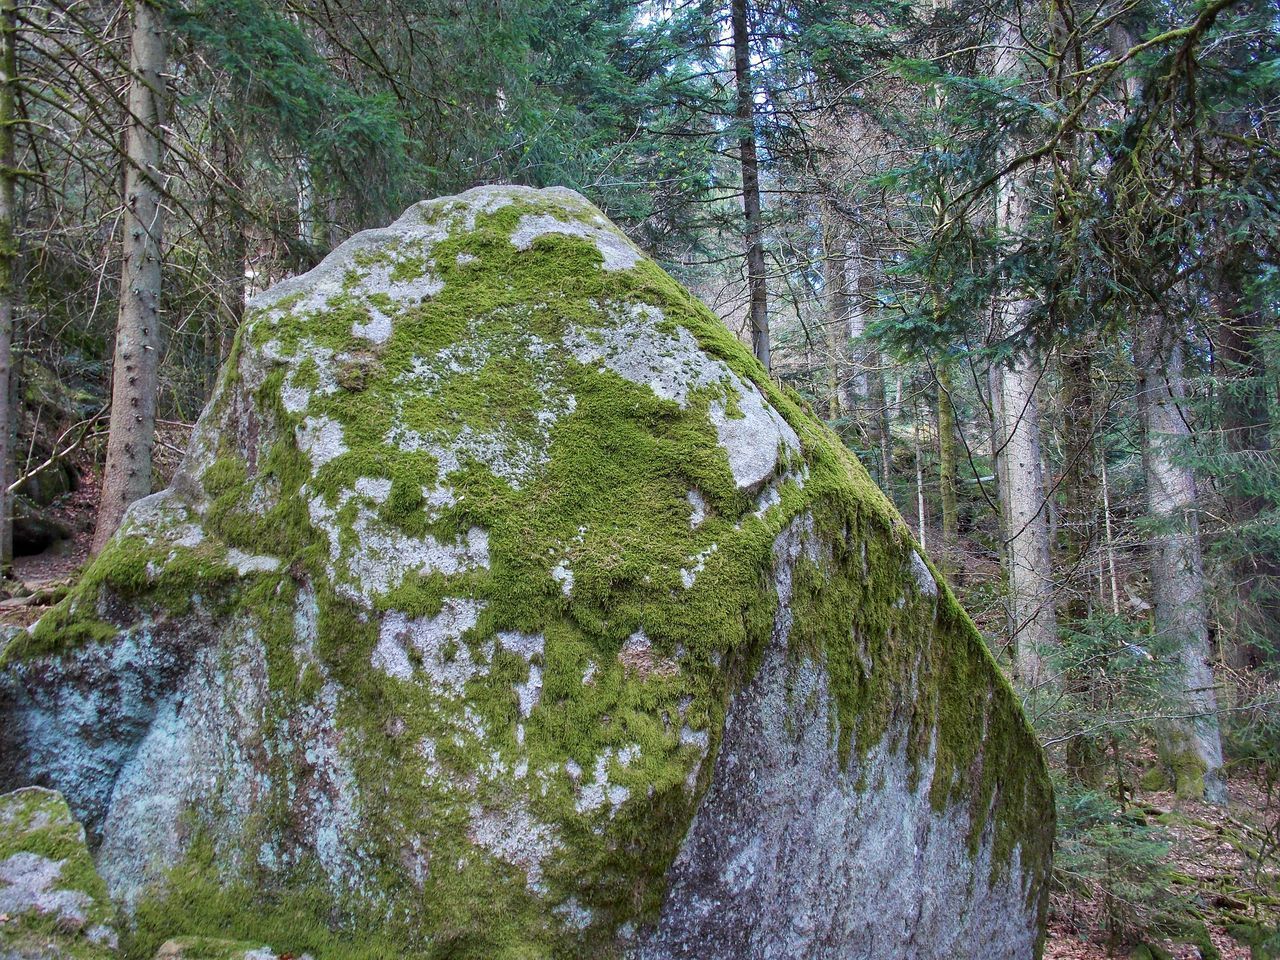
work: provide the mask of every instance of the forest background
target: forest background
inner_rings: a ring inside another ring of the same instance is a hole
[[[313,265],[352,232],[386,223],[412,202],[484,183],[560,184],[582,191],[710,306],[855,451],[956,590],[1017,686],[1056,770],[1059,830],[1050,956],[1279,956],[1280,870],[1280,396],[1280,4],[1266,0],[326,0],[0,0],[0,558],[10,575],[0,613],[24,623],[57,599],[86,555],[111,535],[129,503],[166,483],[234,338],[248,296]]]

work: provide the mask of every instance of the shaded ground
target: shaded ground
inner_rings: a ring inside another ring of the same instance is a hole
[[[1227,930],[1255,923],[1273,928],[1280,922],[1280,796],[1268,796],[1258,778],[1239,774],[1230,781],[1231,801],[1225,809],[1196,802],[1180,801],[1166,792],[1141,792],[1134,798],[1151,822],[1161,825],[1172,845],[1169,859],[1174,871],[1171,893],[1189,896],[1194,903],[1191,916],[1203,921],[1213,948],[1222,960],[1268,960],[1280,953],[1254,952]],[[1045,960],[1096,960],[1132,956],[1136,945],[1130,941],[1108,949],[1101,904],[1089,898],[1057,893],[1052,902]],[[1198,960],[1215,956],[1200,946],[1153,938],[1147,941],[1177,960]]]
[[[0,600],[0,623],[27,625],[33,622],[51,605],[56,602],[87,559],[93,531],[93,521],[99,493],[98,474],[89,468],[80,471],[80,487],[44,509],[48,515],[71,531],[71,538],[40,554],[16,557],[13,563],[13,577],[16,582],[8,585],[9,598]]]

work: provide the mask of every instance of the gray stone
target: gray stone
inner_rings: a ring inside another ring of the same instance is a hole
[[[1026,879],[1017,858],[991,887],[989,842],[981,845],[976,859],[968,852],[969,816],[955,808],[938,815],[931,810],[928,778],[913,779],[903,726],[895,723],[874,750],[845,770],[839,764],[829,675],[820,662],[788,656],[789,623],[780,614],[760,670],[731,703],[711,783],[670,874],[671,883],[657,929],[645,934],[635,952],[638,960],[761,958],[824,960],[897,957],[943,960],[950,958],[1020,958],[1033,956],[1039,931],[1036,915],[1008,907],[1020,900]],[[811,526],[801,519],[786,530],[775,544],[781,590],[789,589],[789,571],[801,555],[817,552]]]
[[[268,946],[258,946],[251,943],[206,937],[191,937],[166,941],[157,951],[154,960],[279,960],[278,955]],[[312,960],[311,954],[301,954],[297,960]]]
[[[77,957],[92,960],[114,956],[117,945],[113,911],[101,879],[94,870],[81,825],[74,821],[62,796],[52,791],[31,787],[0,795],[0,918],[0,957],[27,960]]]

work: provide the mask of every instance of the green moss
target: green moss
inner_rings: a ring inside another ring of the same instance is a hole
[[[1156,765],[1144,773],[1139,780],[1139,786],[1146,791],[1162,791],[1168,789],[1169,781],[1166,772],[1162,766]]]
[[[206,945],[204,952],[183,955],[185,960],[215,960],[236,956],[237,942],[258,946],[269,944],[277,952],[296,956],[308,951],[321,960],[380,960],[394,956],[412,960],[422,953],[404,952],[402,944],[377,936],[375,920],[369,929],[357,931],[337,923],[333,898],[325,893],[313,864],[303,865],[265,887],[245,882],[222,884],[217,879],[219,867],[213,845],[205,837],[195,842],[185,863],[171,872],[164,894],[141,902],[137,908],[133,925],[121,942],[121,953],[126,960],[151,960],[160,946],[181,930],[183,940]]]
[[[377,374],[379,364],[376,356],[368,353],[360,353],[352,356],[339,363],[335,376],[338,385],[344,390],[355,393],[362,391],[365,387]],[[298,381],[299,386],[306,386],[306,381]]]
[[[119,628],[92,615],[84,614],[69,602],[64,600],[52,611],[38,621],[29,632],[18,633],[0,652],[0,667],[38,655],[86,644],[111,640],[119,634]]]
[[[0,797],[0,861],[18,853],[29,853],[64,863],[54,889],[73,890],[85,893],[99,904],[98,912],[91,922],[107,922],[111,916],[105,885],[96,872],[86,847],[82,828],[72,818],[65,800],[57,793],[39,788],[27,788]]]
[[[1241,917],[1226,925],[1227,931],[1236,942],[1249,946],[1251,960],[1277,960],[1280,956],[1280,929],[1274,926],[1269,926],[1251,918]]]
[[[238,490],[247,480],[246,466],[243,461],[233,456],[223,456],[218,459],[203,472],[200,479],[206,493],[215,500],[224,495]]]
[[[91,898],[84,912],[84,924],[77,929],[65,927],[55,915],[24,914],[8,918],[8,922],[0,925],[0,954],[7,948],[18,950],[20,955],[37,955],[28,951],[43,947],[48,949],[48,955],[89,959],[108,957],[112,952],[86,939],[84,932],[96,926],[113,923],[114,917],[105,886],[95,869],[86,846],[82,828],[72,818],[66,803],[59,794],[39,788],[28,788],[0,796],[0,862],[20,853],[33,854],[61,864],[58,875],[50,889],[56,891],[77,891]]]
[[[1176,795],[1181,798],[1203,798],[1205,790],[1204,778],[1208,768],[1204,761],[1192,747],[1181,750],[1172,750],[1161,757],[1171,774]]]
[[[1052,803],[1035,740],[974,627],[945,588],[937,601],[920,597],[910,570],[914,545],[897,514],[841,442],[777,387],[722,323],[654,264],[604,273],[594,244],[554,233],[517,252],[508,239],[522,215],[542,212],[563,219],[595,213],[556,202],[504,206],[423,252],[419,244],[358,255],[343,292],[318,312],[284,301],[247,319],[236,346],[270,344],[286,361],[260,378],[250,404],[262,423],[234,422],[230,392],[248,390],[245,377],[226,375],[214,412],[223,418],[229,446],[202,475],[209,553],[179,560],[174,582],[196,590],[190,576],[220,575],[216,551],[231,547],[281,558],[280,572],[223,591],[265,650],[272,699],[262,734],[269,743],[296,743],[295,719],[334,689],[344,755],[361,785],[361,891],[332,890],[315,864],[252,871],[235,886],[219,885],[213,839],[175,872],[168,892],[139,910],[138,956],[173,934],[231,935],[322,958],[375,956],[496,957],[611,955],[616,926],[656,916],[664,881],[697,802],[684,785],[700,754],[679,740],[682,726],[707,732],[715,752],[730,696],[758,665],[775,617],[772,544],[789,523],[807,513],[831,555],[794,571],[792,653],[823,658],[831,674],[842,762],[853,763],[905,721],[912,758],[938,809],[964,804],[972,818],[971,845],[994,838],[993,873],[1006,870],[1018,845],[1025,864],[1046,865]],[[803,449],[787,465],[808,478],[780,484],[780,502],[757,517],[751,496],[738,490],[709,416],[712,403],[743,415],[727,383],[694,391],[684,407],[596,365],[580,364],[561,343],[568,331],[603,331],[640,305],[653,307],[765,396],[799,435]],[[448,597],[484,603],[477,621],[445,654],[489,663],[465,687],[466,708],[417,676],[408,682],[370,668],[378,627],[366,609],[348,598],[356,577],[311,520],[312,503],[336,512],[341,549],[353,545],[357,515],[398,535],[452,543],[475,527],[487,532],[489,564],[481,569],[412,575],[373,601],[373,608],[434,617]],[[247,864],[291,845],[293,793],[309,762],[282,749],[263,760],[270,795],[234,841]],[[523,870],[491,856],[467,837],[474,819],[515,805],[556,835],[536,891]],[[65,643],[76,624],[88,624],[102,586],[150,602],[152,554],[121,537],[119,555],[103,554],[56,622]],[[325,393],[316,356],[363,357],[369,343],[351,332],[377,309],[394,319],[391,337],[349,376],[338,360],[338,389]],[[402,282],[434,273],[445,287],[421,304],[361,295],[361,274],[377,267]],[[345,451],[315,469],[294,441],[305,416],[340,423]],[[633,798],[616,810],[577,810],[573,765],[590,779],[598,765]],[[532,663],[497,646],[500,632],[541,634],[545,646]],[[552,922],[544,901],[591,908],[595,920],[580,932]],[[532,716],[522,717],[514,690],[540,672],[542,697]],[[390,480],[389,496],[371,505],[351,493],[359,478]],[[298,617],[314,605],[315,649],[298,651]],[[636,663],[619,657],[630,637],[642,629],[652,648]],[[687,493],[699,490],[709,505],[706,521],[690,530]],[[434,497],[444,451],[459,462],[445,479],[451,498]],[[420,888],[406,889],[405,871],[427,853]],[[285,410],[284,390],[309,396],[302,414]],[[569,597],[551,573],[560,563],[574,573]],[[696,556],[704,562],[691,589],[680,581]],[[423,215],[447,222],[448,209],[426,208]]]
[[[18,633],[0,654],[0,666],[39,655],[68,650],[82,644],[108,641],[118,635],[123,624],[112,623],[99,604],[107,593],[121,601],[142,603],[156,616],[181,616],[202,605],[209,613],[234,607],[236,571],[226,564],[226,546],[210,539],[191,547],[177,546],[159,538],[124,531],[113,538],[65,597],[27,632]]]
[[[163,960],[244,960],[245,954],[261,948],[264,944],[244,941],[233,941],[209,937],[185,937],[166,942],[161,951],[155,955]]]

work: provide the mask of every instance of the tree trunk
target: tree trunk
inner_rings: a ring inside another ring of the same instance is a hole
[[[1212,298],[1219,317],[1216,358],[1221,410],[1221,422],[1229,472],[1222,486],[1228,514],[1233,522],[1231,560],[1235,599],[1235,622],[1233,658],[1238,667],[1255,669],[1269,661],[1280,659],[1280,557],[1254,532],[1269,504],[1256,481],[1257,472],[1272,451],[1263,342],[1268,322],[1262,305],[1246,294],[1247,284],[1258,268],[1257,257],[1247,243],[1227,245],[1216,272]]]
[[[826,216],[824,273],[828,305],[828,325],[830,350],[828,408],[828,419],[835,420],[840,416],[842,386],[845,377],[846,327],[850,310],[846,253],[840,228],[831,222],[830,214]],[[848,409],[851,415],[855,409],[850,403]]]
[[[216,377],[242,319],[246,300],[246,269],[247,247],[244,206],[242,154],[234,133],[222,115],[215,114],[212,121],[212,150],[215,164],[224,178],[211,198],[210,207],[215,236],[221,248],[218,308],[207,320],[206,339],[206,395],[211,394]]]
[[[868,393],[868,404],[872,427],[872,437],[878,451],[880,482],[881,489],[892,503],[893,497],[891,483],[892,451],[892,441],[888,402],[886,394],[882,355],[878,351],[869,349],[867,353],[868,369],[867,373]]]
[[[939,458],[939,483],[941,506],[941,546],[940,553],[944,573],[949,578],[955,578],[960,572],[958,561],[959,537],[956,477],[957,473],[956,423],[953,401],[953,385],[949,367],[941,362],[937,365],[936,374],[938,391],[937,408]]]
[[[164,116],[166,40],[162,9],[145,0],[134,0],[131,39],[131,75],[128,99],[129,113],[125,147],[123,260],[113,370],[112,403],[106,459],[92,550],[98,553],[117,529],[128,505],[151,492],[159,338],[163,227],[162,126]]]
[[[1018,677],[1032,689],[1054,680],[1044,660],[1057,644],[1053,586],[1041,458],[1038,410],[1034,393],[1037,372],[1022,358],[1010,369],[1000,369],[998,376],[1001,393],[1001,437],[1004,465],[1001,495],[1004,501],[1010,605],[1011,637]]]
[[[995,475],[995,484],[997,504],[999,511],[999,523],[1003,541],[1004,534],[1009,529],[1008,510],[1008,498],[1005,492],[1008,485],[1006,449],[1004,449],[1003,428],[1004,423],[1001,383],[1001,369],[992,365],[987,371],[987,385],[991,413],[990,450],[992,464]],[[1007,566],[1008,546],[1005,542],[1001,557],[1002,565]]]
[[[1195,480],[1190,469],[1178,462],[1191,434],[1180,409],[1185,396],[1181,345],[1176,343],[1167,348],[1149,347],[1143,360],[1140,398],[1145,427],[1144,464],[1148,512],[1153,524],[1150,552],[1155,635],[1168,647],[1176,693],[1167,712],[1179,718],[1162,721],[1158,746],[1162,761],[1173,777],[1178,795],[1225,803],[1226,789],[1220,778],[1222,756],[1214,682],[1209,662],[1209,642]]]
[[[868,357],[869,345],[864,338],[868,317],[868,305],[875,301],[874,276],[868,265],[868,245],[864,237],[857,240],[848,252],[850,257],[845,269],[846,293],[845,321],[845,338],[849,348],[849,370],[846,376],[846,407],[863,422],[867,422],[870,374]],[[874,427],[868,426],[868,435],[874,432]]]
[[[923,441],[922,430],[923,417],[920,408],[920,402],[913,403],[914,425],[915,471],[916,475],[916,501],[918,532],[918,540],[922,549],[927,549],[926,526],[926,506],[924,488],[924,472],[922,456]]]
[[[1010,365],[996,369],[992,396],[998,395],[997,446],[1003,448],[1000,492],[1006,524],[1006,564],[1010,601],[1010,635],[1017,675],[1033,691],[1052,680],[1043,658],[1057,643],[1047,517],[1041,461],[1039,417],[1035,394],[1037,370],[1025,348],[1017,350]],[[1031,225],[1032,174],[1025,166],[1002,177],[997,186],[996,231],[1006,261]],[[1034,293],[1024,287],[1025,281],[1007,271],[1001,279],[994,312],[995,333],[998,338],[1019,337],[1034,306]],[[1009,24],[998,40],[996,76],[1011,80],[1022,75],[1021,57],[1023,42],[1015,25]],[[998,161],[1005,165],[1017,152],[1017,143],[1008,143]]]
[[[1116,565],[1112,518],[1105,450],[1105,446],[1099,456],[1106,562],[1109,581],[1111,607],[1112,615],[1118,617],[1120,614],[1118,579]]]
[[[876,249],[862,235],[858,240],[854,254],[852,289],[856,292],[848,316],[848,340],[856,345],[852,356],[854,368],[848,377],[846,396],[847,407],[852,411],[858,411],[866,418],[868,437],[878,463],[879,486],[892,502],[891,470],[892,461],[891,409],[886,389],[883,356],[871,340],[863,340],[868,322],[875,319],[874,306],[877,302],[876,273],[871,267],[878,262]]]
[[[1109,498],[1100,485],[1095,450],[1096,411],[1092,359],[1098,345],[1095,337],[1086,334],[1081,342],[1066,349],[1060,364],[1061,391],[1060,414],[1062,447],[1064,460],[1061,486],[1063,497],[1060,577],[1063,601],[1060,611],[1070,627],[1079,629],[1093,609],[1093,567],[1090,561],[1097,539],[1097,509],[1100,498],[1109,512]],[[1100,790],[1104,785],[1107,769],[1104,738],[1083,730],[1066,745],[1066,764],[1076,779]],[[1096,671],[1087,661],[1082,664],[1075,657],[1064,672],[1064,686],[1087,703],[1096,702],[1102,692],[1096,681]],[[1101,596],[1102,552],[1098,552],[1099,592]]]
[[[1077,622],[1088,617],[1091,608],[1092,586],[1092,569],[1088,561],[1097,540],[1097,508],[1100,494],[1094,446],[1094,435],[1096,427],[1092,357],[1097,344],[1093,337],[1086,337],[1083,342],[1066,352],[1061,364],[1061,414],[1064,462],[1061,488],[1063,492],[1062,536],[1065,597],[1063,612],[1069,622]]]
[[[15,445],[18,410],[14,389],[13,350],[15,307],[17,295],[16,184],[17,179],[14,130],[18,118],[16,45],[18,25],[16,0],[0,0],[0,576],[7,576],[12,562],[13,544],[13,495],[9,490],[15,475]]]
[[[731,12],[736,88],[736,106],[735,117],[740,131],[739,140],[747,247],[747,268],[750,299],[750,322],[753,351],[767,371],[771,368],[771,350],[767,302],[767,289],[759,176],[754,119],[754,96],[751,74],[747,0],[731,0]]]

